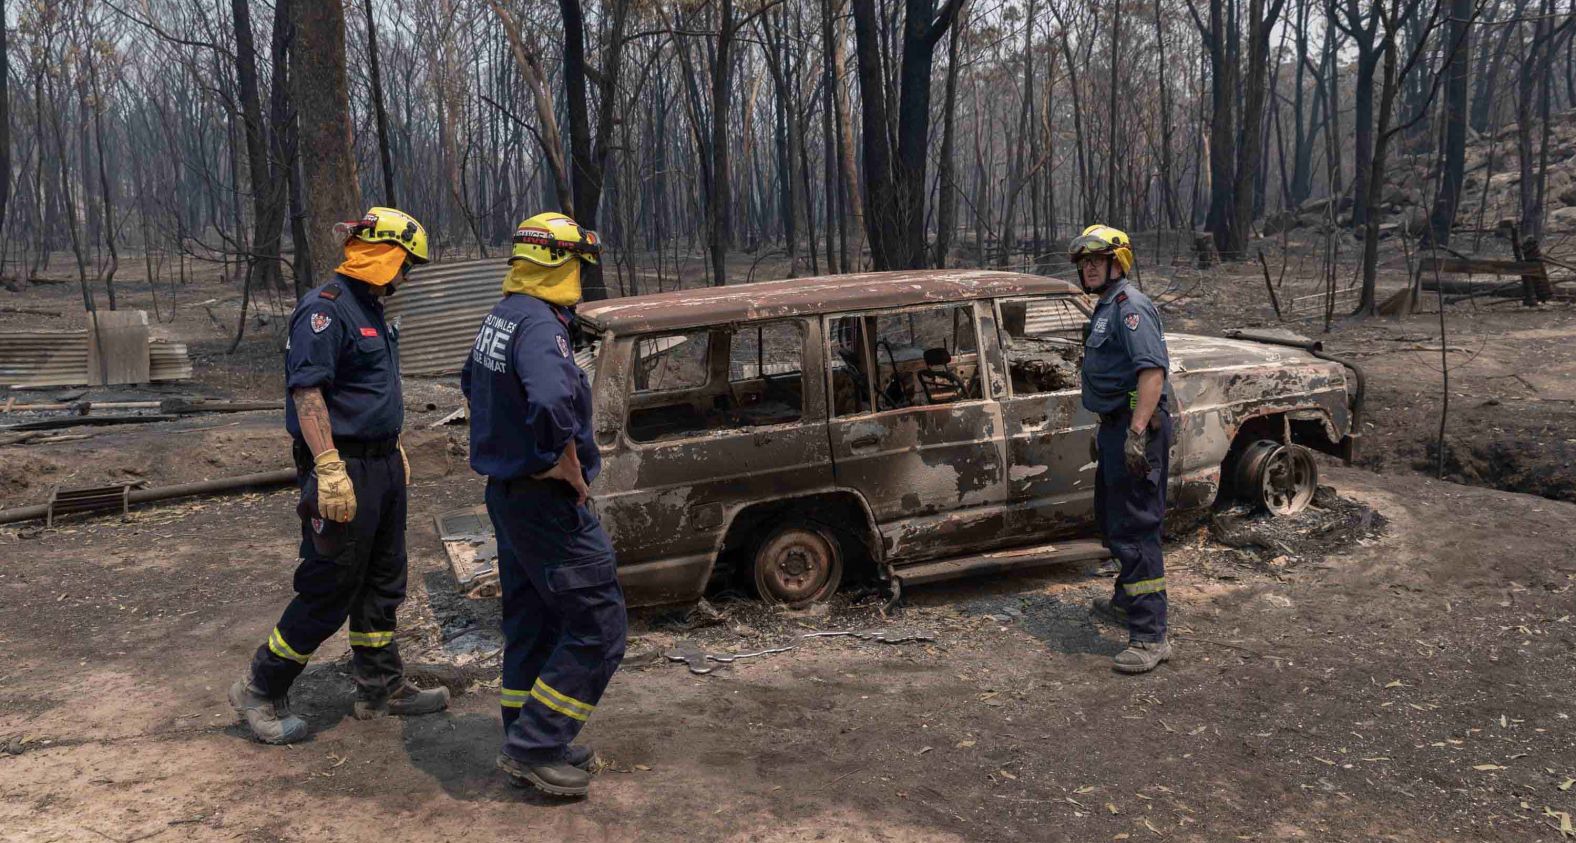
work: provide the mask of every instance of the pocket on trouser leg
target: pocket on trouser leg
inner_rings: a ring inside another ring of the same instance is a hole
[[[568,592],[605,586],[617,580],[616,561],[610,557],[586,561],[575,560],[548,568],[545,572],[545,579],[549,590],[556,595]]]

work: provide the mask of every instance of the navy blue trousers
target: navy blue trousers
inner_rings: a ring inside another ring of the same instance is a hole
[[[1169,475],[1169,448],[1173,437],[1172,421],[1166,409],[1157,409],[1153,419],[1147,453],[1149,467],[1145,476],[1137,477],[1127,469],[1123,451],[1132,414],[1128,409],[1103,417],[1097,435],[1098,462],[1094,506],[1098,527],[1120,565],[1112,603],[1127,612],[1131,642],[1155,642],[1165,638],[1167,605],[1162,547],[1162,524],[1165,510],[1166,482]]]
[[[270,697],[284,695],[319,646],[349,620],[353,670],[359,698],[380,702],[403,680],[403,666],[394,637],[397,610],[406,595],[407,561],[405,538],[407,495],[402,461],[398,451],[369,457],[343,456],[358,501],[355,518],[343,524],[316,517],[317,483],[309,453],[299,443],[295,453],[301,497],[297,509],[302,521],[300,559],[293,580],[295,595],[266,641],[257,649],[252,662],[253,684]]]
[[[569,485],[557,480],[488,480],[486,504],[497,537],[505,643],[501,699],[504,733],[503,753],[525,764],[559,762],[597,705],[626,651],[627,611],[610,539],[592,511],[576,503]]]

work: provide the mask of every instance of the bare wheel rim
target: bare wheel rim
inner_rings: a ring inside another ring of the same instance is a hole
[[[1317,469],[1310,453],[1300,446],[1278,445],[1263,456],[1257,472],[1259,480],[1257,485],[1260,501],[1264,508],[1277,515],[1292,515],[1304,509],[1314,496],[1317,480]]]
[[[794,527],[779,531],[764,543],[756,554],[754,578],[761,599],[774,603],[805,604],[824,599],[834,591],[841,576],[841,560],[835,543],[818,530]]]

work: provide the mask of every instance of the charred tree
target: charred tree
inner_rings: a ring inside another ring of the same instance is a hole
[[[325,277],[337,261],[343,244],[333,228],[338,221],[359,218],[362,208],[353,152],[346,66],[344,6],[337,2],[306,2],[298,0],[290,5],[295,39],[291,53],[292,100],[296,111],[305,217],[304,225],[309,254],[305,260],[298,254],[298,287],[302,278],[299,271],[303,262],[308,270],[307,279]]]
[[[389,139],[376,27],[371,0],[362,0],[368,39],[369,85],[372,97],[383,186],[382,204],[396,208],[398,204]],[[232,0],[233,3],[242,3],[246,0]]]
[[[1471,65],[1471,17],[1473,13],[1473,0],[1450,0],[1450,18],[1447,30],[1451,53],[1447,54],[1444,72],[1448,74],[1443,99],[1444,142],[1439,154],[1439,175],[1427,233],[1427,243],[1440,247],[1448,246],[1462,192],[1467,134],[1469,77]]]
[[[873,264],[877,270],[919,268],[926,264],[924,203],[925,199],[932,68],[935,48],[951,24],[964,0],[949,0],[938,14],[933,0],[905,0],[898,56],[883,47],[874,0],[852,0],[862,105],[867,222]],[[895,65],[898,72],[895,120],[885,78]]]

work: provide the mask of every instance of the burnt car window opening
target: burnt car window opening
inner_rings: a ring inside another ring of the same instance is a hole
[[[971,306],[948,305],[866,316],[841,316],[830,319],[831,365],[834,413],[839,416],[956,402],[981,398],[977,337]],[[874,372],[873,386],[867,373]]]
[[[802,360],[805,331],[798,320],[734,326],[721,326],[698,331],[642,337],[636,340],[633,393],[630,397],[627,432],[631,440],[642,443],[682,438],[708,432],[789,423],[801,419],[803,406]]]
[[[1029,298],[1005,299],[998,302],[1004,355],[1007,361],[1013,395],[1021,395],[1074,390],[1080,388],[1079,373],[1083,352],[1083,330],[1088,318],[1071,297],[1060,295]]]
[[[828,334],[830,350],[828,357],[831,374],[833,414],[840,417],[870,412],[873,406],[871,376],[873,356],[869,341],[871,317],[856,315],[832,317],[828,322]]]

